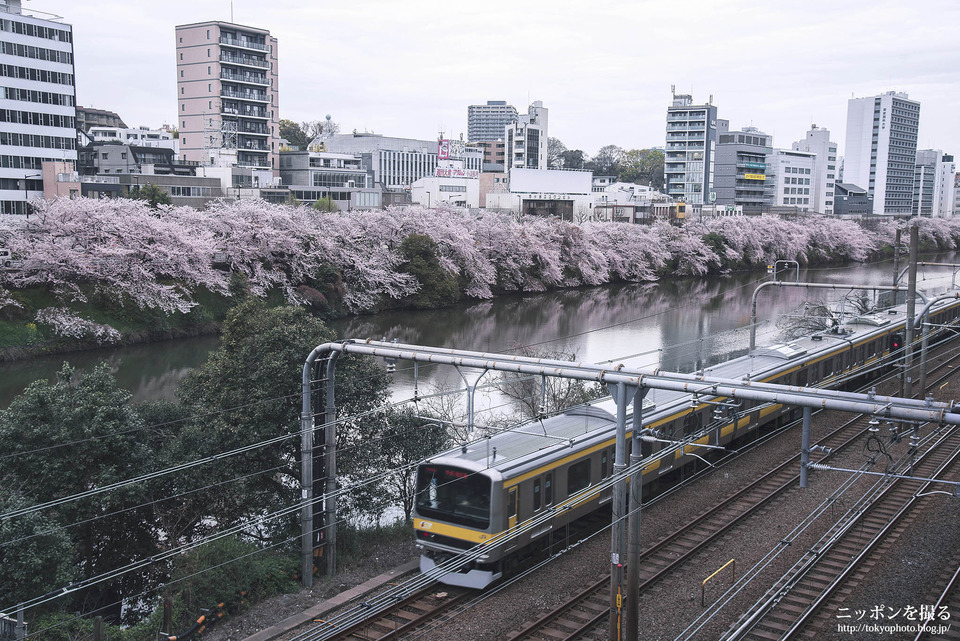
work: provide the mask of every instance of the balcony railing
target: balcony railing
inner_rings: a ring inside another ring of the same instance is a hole
[[[227,36],[220,36],[220,43],[232,46],[241,47],[263,51],[267,51],[268,47],[264,44],[257,43],[246,39],[242,39],[231,38]]]
[[[237,99],[267,102],[268,100],[266,93],[256,92],[242,92],[233,90],[226,88],[222,88],[220,94],[223,97],[237,98]]]
[[[225,53],[221,53],[220,60],[225,63],[260,67],[265,68],[269,67],[269,63],[263,60],[249,56],[235,56]]]
[[[237,82],[243,82],[264,85],[268,85],[269,83],[265,76],[261,76],[253,74],[237,74],[226,71],[221,71],[221,79]]]

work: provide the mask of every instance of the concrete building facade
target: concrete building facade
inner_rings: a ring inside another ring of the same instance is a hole
[[[953,155],[944,154],[938,167],[938,174],[934,215],[940,217],[953,217],[956,204],[955,186],[956,166]]]
[[[909,99],[908,94],[890,91],[876,96],[849,99],[848,106],[843,182],[864,187],[873,198],[873,215],[910,215],[913,211],[914,178],[919,124],[920,103]]]
[[[741,131],[730,131],[719,133],[716,148],[716,155],[713,181],[717,205],[730,206],[741,206],[745,215],[758,215],[773,202],[772,187],[768,186],[767,169],[768,156],[772,153],[772,137],[753,127],[746,127]],[[805,198],[809,201],[809,183],[802,186],[791,179],[791,187],[805,189],[807,194],[791,193],[792,198]],[[790,176],[800,179],[800,174]],[[804,174],[808,182],[810,176]]]
[[[503,101],[487,101],[486,105],[468,105],[468,142],[492,141],[503,140],[506,127],[518,120],[519,115],[517,109]]]
[[[946,155],[940,150],[917,150],[915,171],[914,176],[913,215],[936,217],[952,217],[954,206],[954,178],[956,170],[952,155]]]
[[[175,30],[176,41],[179,142],[181,158],[215,166],[239,166],[271,170],[279,176],[279,109],[278,42],[267,30],[224,22],[212,21],[178,26]]]
[[[64,23],[60,17],[22,9],[20,0],[0,0],[0,214],[29,214],[28,201],[44,197],[43,163],[75,161],[77,157],[75,82],[72,26]]]
[[[808,132],[805,139],[792,144],[793,150],[815,153],[816,159],[813,176],[813,188],[811,192],[812,211],[829,215],[834,213],[835,184],[839,179],[841,165],[838,160],[837,144],[830,140],[830,133],[827,129],[818,127],[814,124]]]
[[[666,193],[673,199],[687,203],[695,210],[699,210],[709,200],[714,187],[714,154],[718,130],[717,107],[711,104],[694,105],[691,94],[674,94],[672,105],[667,108],[665,159],[664,172]]]
[[[772,205],[778,207],[792,207],[799,212],[816,212],[816,182],[818,155],[812,152],[794,150],[775,149],[767,156],[766,167],[766,180],[768,191],[772,196]]]
[[[509,172],[515,169],[547,169],[548,108],[543,107],[542,101],[535,101],[528,107],[528,113],[518,117],[517,121],[507,125],[505,132],[505,156]]]
[[[313,202],[321,198],[329,197],[342,210],[377,208],[382,206],[381,190],[373,187],[373,177],[363,165],[360,157],[349,154],[309,151],[290,151],[280,153],[280,169],[282,182],[296,198],[306,203]]]
[[[422,178],[435,175],[438,164],[438,141],[391,137],[368,133],[355,133],[353,134],[337,134],[323,137],[324,148],[329,152],[352,155],[360,158],[364,167],[372,173],[373,186],[379,185],[385,190],[402,190],[409,189],[413,182]],[[480,171],[483,163],[483,149],[463,145],[462,153],[466,169]]]
[[[84,132],[95,126],[100,127],[104,127],[127,128],[127,126],[119,115],[115,112],[107,110],[78,106],[76,108],[77,130]]]

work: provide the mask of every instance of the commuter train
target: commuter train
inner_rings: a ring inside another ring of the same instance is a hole
[[[612,496],[609,480],[614,471],[616,405],[608,398],[446,451],[418,465],[414,521],[421,571],[442,573],[441,582],[479,589],[491,584],[527,555],[545,549],[570,523],[610,503]],[[901,356],[907,310],[902,306],[852,319],[831,331],[762,349],[703,370],[706,376],[790,385],[853,390],[889,372]],[[650,460],[641,473],[644,489],[672,481],[683,467],[706,454],[708,449],[677,445],[677,441],[723,446],[756,434],[759,428],[781,425],[799,416],[800,409],[775,404],[744,401],[737,406],[715,403],[712,397],[649,389],[642,409],[643,429],[660,439],[642,442],[643,458]],[[927,320],[935,326],[955,325],[960,314],[960,301],[935,305]],[[460,568],[445,564],[459,558]],[[470,560],[463,566],[464,552]]]

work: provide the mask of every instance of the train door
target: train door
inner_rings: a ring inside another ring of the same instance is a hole
[[[517,487],[515,486],[510,488],[508,496],[508,529],[511,529],[515,527],[517,523],[518,505],[518,496]]]

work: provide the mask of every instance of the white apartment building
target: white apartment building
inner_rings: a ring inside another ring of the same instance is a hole
[[[875,215],[911,214],[913,209],[913,189],[919,122],[920,102],[909,100],[908,94],[890,91],[877,96],[849,99],[845,150],[844,181],[865,188],[873,198]]]
[[[224,22],[212,21],[178,26],[175,30],[176,41],[179,142],[181,158],[209,166],[224,167],[238,166],[271,171],[279,176],[278,42],[267,30]]]
[[[766,180],[773,193],[772,205],[784,207],[793,207],[800,212],[816,212],[816,181],[818,158],[814,152],[794,150],[774,149],[767,155]]]
[[[840,164],[838,161],[837,144],[830,140],[830,133],[827,129],[818,127],[814,124],[808,132],[805,139],[792,144],[792,150],[810,152],[816,155],[816,160],[813,174],[812,205],[811,211],[830,215],[834,213],[834,207],[835,185],[838,181]]]
[[[146,127],[134,128],[109,127],[105,126],[93,126],[86,132],[80,132],[80,138],[82,142],[122,142],[133,146],[173,149],[176,153],[178,149],[177,141],[170,132],[165,130],[151,130]]]
[[[674,199],[691,205],[691,211],[699,211],[705,202],[710,202],[710,194],[714,188],[714,157],[718,131],[717,107],[709,103],[694,106],[691,94],[674,94],[672,105],[667,108],[665,159],[664,171],[667,194]]]
[[[503,139],[506,127],[517,120],[519,116],[517,109],[512,105],[507,104],[506,101],[487,101],[486,105],[468,105],[468,142],[491,142]]]
[[[27,202],[44,196],[43,163],[75,162],[77,157],[76,110],[72,26],[61,22],[62,18],[41,12],[22,9],[20,0],[0,0],[0,214],[28,214]]]
[[[520,115],[517,120],[506,127],[504,136],[505,144],[505,158],[508,171],[515,169],[547,169],[548,109],[544,107],[542,101],[535,101],[528,107],[528,114]]]

